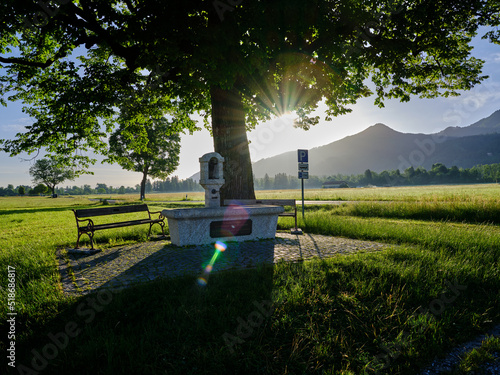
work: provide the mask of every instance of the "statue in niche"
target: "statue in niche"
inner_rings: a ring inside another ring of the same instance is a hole
[[[213,157],[209,160],[208,169],[208,178],[211,179],[218,179],[218,170],[217,165],[218,167],[218,162],[217,158]]]

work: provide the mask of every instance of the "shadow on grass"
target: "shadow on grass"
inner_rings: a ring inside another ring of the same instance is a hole
[[[225,270],[253,268],[259,265],[274,262],[274,240],[267,241],[227,242],[227,248],[223,251],[218,250],[212,245],[181,247],[166,245],[159,241],[141,243],[133,245],[110,248],[93,255],[84,256],[72,254],[68,254],[77,279],[89,279],[97,287],[119,289],[135,283],[151,281],[158,278],[167,278],[183,276],[200,276],[200,283],[206,282],[212,273]]]
[[[42,374],[148,374],[233,373],[258,373],[253,365],[264,362],[260,350],[250,350],[251,355],[245,356],[247,348],[259,346],[273,310],[271,297],[274,267],[257,262],[273,258],[273,246],[259,245],[259,251],[249,246],[239,246],[230,242],[225,254],[220,254],[206,283],[201,283],[198,276],[208,276],[202,269],[213,257],[212,248],[172,248],[169,250],[187,252],[191,263],[198,271],[197,275],[158,280],[149,283],[133,286],[122,290],[102,288],[95,292],[72,300],[64,311],[44,327],[44,332],[18,349],[18,363],[30,368]],[[160,262],[166,266],[166,272],[175,271],[176,267],[165,247],[120,274],[119,277],[136,276],[147,266]],[[237,271],[227,271],[231,267],[243,265],[242,259],[253,259],[255,268]],[[111,279],[104,287],[115,286]]]

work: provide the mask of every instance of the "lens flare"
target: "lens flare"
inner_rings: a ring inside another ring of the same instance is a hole
[[[220,241],[217,241],[215,244],[215,249],[221,252],[225,251],[227,247],[228,246],[224,243]]]
[[[201,277],[200,276],[197,280],[198,285],[202,286],[206,286],[207,284],[207,280],[205,278]]]
[[[227,248],[227,244],[221,241],[216,241],[215,246],[214,244],[215,250],[215,251],[210,261],[204,268],[204,275],[199,277],[197,280],[198,285],[202,286],[206,286],[208,281],[209,274],[213,271],[213,267],[220,253],[225,251]]]

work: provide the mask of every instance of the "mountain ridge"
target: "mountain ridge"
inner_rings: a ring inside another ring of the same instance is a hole
[[[500,110],[496,110],[493,114],[486,118],[484,118],[468,126],[464,127],[448,127],[437,134],[446,136],[455,137],[460,137],[476,135],[483,135],[487,134],[500,133]]]
[[[341,139],[309,150],[310,175],[325,176],[339,174],[361,174],[367,169],[378,172],[396,169],[402,171],[411,166],[415,168],[422,166],[427,169],[431,168],[432,164],[440,162],[450,167],[454,165],[464,168],[469,168],[478,164],[500,163],[500,109],[488,117],[466,127],[449,127],[442,131],[434,134],[412,133],[401,133],[381,123],[377,123],[356,134]],[[290,175],[297,175],[296,151],[289,151],[269,158],[262,159],[252,164],[254,175],[258,178],[262,178],[266,173],[270,176],[280,173],[286,173]]]

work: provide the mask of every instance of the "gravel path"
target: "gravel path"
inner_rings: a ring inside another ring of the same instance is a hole
[[[199,275],[210,261],[215,251],[213,245],[179,247],[172,245],[166,239],[107,249],[94,255],[59,252],[59,259],[63,290],[68,294],[79,295],[91,292],[101,287],[110,288],[122,288],[134,283],[146,282],[162,277],[173,277],[185,275]],[[214,272],[222,270],[250,268],[262,263],[275,263],[280,260],[296,262],[316,257],[325,258],[340,254],[346,254],[362,250],[372,251],[387,248],[387,244],[312,234],[296,235],[285,233],[277,233],[275,240],[250,241],[239,243],[235,242],[229,243],[227,249],[221,253],[213,267]],[[72,270],[74,277],[74,283],[70,275]]]
[[[488,336],[500,337],[500,325],[498,325],[488,333],[477,337],[475,339],[460,345],[455,348],[448,353],[445,358],[435,360],[420,373],[420,375],[431,375],[448,374],[457,367],[460,362],[462,357],[473,349],[480,347],[483,341]],[[487,375],[500,375],[500,353],[494,353],[495,362],[490,362],[483,365],[480,371],[476,372],[476,374]]]

